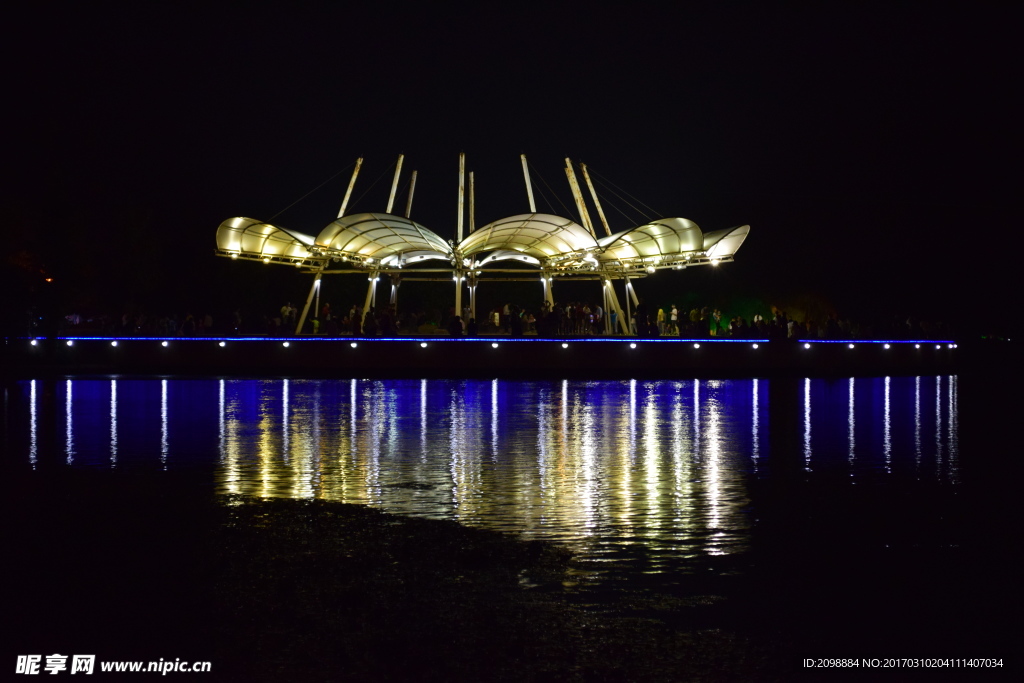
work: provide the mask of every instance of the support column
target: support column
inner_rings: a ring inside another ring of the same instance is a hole
[[[628,314],[624,315],[622,310],[618,301],[617,295],[614,289],[614,283],[610,280],[607,293],[610,304],[617,313],[618,322],[624,336],[631,336],[630,325]],[[628,298],[627,300],[627,311],[628,309]]]
[[[454,277],[456,287],[455,304],[455,315],[460,316],[462,315],[462,307],[461,303],[462,299],[462,276],[461,271],[456,271],[453,277]]]
[[[544,292],[544,298],[552,309],[554,305],[553,290],[553,276],[549,274],[544,274],[542,277],[542,281]]]
[[[296,335],[300,334],[308,313],[315,292],[317,299],[317,306],[319,301],[319,285],[322,275],[323,266],[321,266],[315,277],[302,312],[297,325],[295,332]]]
[[[396,308],[397,313],[397,295],[401,280],[401,276],[393,273],[390,277],[391,283],[391,291],[389,303]]]
[[[320,310],[320,296],[322,287],[318,280],[316,283],[316,292],[314,308],[313,310],[314,314],[314,318],[318,317]]]
[[[626,280],[626,284],[627,292],[630,296],[632,300],[634,306],[639,306],[639,300],[631,281],[627,275]]]
[[[639,304],[636,296],[632,289],[631,281],[628,275],[624,276],[625,287],[626,309],[626,318],[625,323],[627,327],[627,331],[626,334],[631,336],[632,334],[631,311],[630,302],[631,294],[634,305]]]
[[[369,278],[370,282],[368,288],[362,311],[364,316],[369,309],[374,303],[376,284],[378,276],[378,271],[371,271]]]
[[[611,334],[611,305],[608,298],[608,292],[611,288],[611,280],[605,280],[604,285],[601,289],[601,293],[603,300],[600,307],[604,309],[604,313],[601,317],[601,324],[604,328],[604,334],[608,335]]]

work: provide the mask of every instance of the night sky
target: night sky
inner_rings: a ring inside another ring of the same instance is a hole
[[[227,217],[249,216],[314,235],[335,217],[355,158],[366,157],[349,212],[385,210],[396,155],[406,154],[402,186],[418,170],[412,218],[445,237],[455,237],[458,153],[465,152],[476,179],[476,225],[529,210],[519,164],[520,152],[567,206],[572,204],[562,168],[565,155],[587,165],[661,215],[689,217],[706,231],[749,223],[753,230],[732,264],[714,270],[664,271],[637,286],[659,305],[690,292],[711,303],[741,296],[787,307],[809,299],[847,316],[906,314],[943,318],[966,330],[1005,329],[1012,320],[1019,280],[1010,262],[1011,203],[1020,185],[1015,159],[1018,137],[1011,93],[1019,88],[1012,13],[971,5],[895,9],[885,4],[825,5],[797,10],[725,3],[657,9],[634,3],[557,7],[377,3],[372,7],[218,9],[198,4],[35,4],[9,15],[4,38],[6,143],[5,318],[18,318],[27,303],[87,312],[246,307],[272,309],[303,296],[308,278],[214,257],[216,226]],[[616,232],[645,221],[621,201],[608,215]],[[48,291],[38,282],[43,274],[55,279]]]

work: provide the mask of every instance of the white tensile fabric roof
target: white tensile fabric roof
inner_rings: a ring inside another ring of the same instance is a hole
[[[460,245],[460,252],[467,257],[500,250],[515,251],[532,257],[541,262],[556,256],[587,250],[594,250],[597,246],[596,240],[587,229],[569,219],[547,214],[534,213],[514,216],[485,225],[465,238]]]
[[[316,238],[315,244],[333,256],[343,256],[355,259],[371,259],[382,261],[411,252],[421,255],[428,254],[447,259],[452,257],[452,249],[446,241],[428,229],[407,218],[381,213],[360,213],[339,218],[322,230]]]
[[[602,238],[598,242],[602,249],[602,253],[598,260],[621,260],[673,255],[681,253],[699,251],[703,248],[703,236],[699,226],[685,218],[665,218]]]
[[[749,232],[751,226],[746,225],[733,228],[709,232],[704,235],[703,248],[709,258],[723,258],[732,257],[742,244]]]
[[[424,259],[462,260],[476,267],[498,260],[513,260],[563,272],[592,271],[597,267],[628,267],[643,263],[660,266],[683,260],[690,262],[731,258],[747,237],[749,225],[706,233],[686,218],[663,218],[598,240],[586,228],[567,218],[539,213],[516,215],[493,222],[474,231],[455,247],[432,231],[407,218],[383,213],[362,213],[342,217],[329,224],[315,237],[252,219],[239,217],[226,220],[218,227],[217,244],[220,255],[286,262],[292,260],[325,262],[328,258],[344,260],[361,269],[379,269]]]
[[[237,217],[223,221],[217,232],[217,248],[230,253],[242,253],[256,255],[260,257],[284,257],[305,258],[309,257],[309,248],[314,242],[314,238],[308,235],[283,229],[251,218]]]

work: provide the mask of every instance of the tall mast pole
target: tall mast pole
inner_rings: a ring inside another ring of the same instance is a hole
[[[571,161],[568,157],[565,159],[566,165],[566,174],[579,211],[583,225],[596,239],[596,235],[577,180],[576,176],[572,167]]]
[[[463,236],[464,212],[465,180],[465,154],[460,152],[459,161],[459,186],[458,209],[457,232],[457,243],[461,243]]]
[[[474,186],[474,173],[470,171],[469,176],[469,231],[471,235],[475,230],[474,201],[475,197]]]
[[[397,189],[399,179],[402,165],[404,159],[404,155],[400,154],[397,162],[391,191],[386,211],[387,214],[391,214]]]
[[[346,209],[354,187],[363,159],[360,157],[356,161],[352,176],[338,214],[337,217],[340,218],[344,215]]]
[[[580,163],[581,170],[590,192],[607,235],[611,236],[610,228],[590,177],[585,164]]]
[[[417,171],[415,169],[412,173],[410,185],[409,193],[405,215],[406,218],[409,218],[411,214],[411,210],[417,175]]]
[[[319,314],[320,282],[328,261],[325,259],[318,269],[302,312],[296,327],[295,334],[300,334],[308,314],[315,292],[316,302],[316,308],[314,311],[314,318]],[[352,175],[337,216],[338,219],[344,216],[358,175],[363,161],[362,156],[356,160]]]
[[[531,213],[536,213],[536,208],[532,190],[532,186],[529,174],[527,160],[525,154],[521,154],[521,159],[525,183],[526,185]]]
[[[462,316],[461,303],[461,285],[463,267],[459,248],[463,239],[463,234],[465,194],[465,154],[460,152],[459,161],[459,190],[458,209],[457,232],[457,241],[455,251],[455,256],[456,260],[453,272],[453,278],[455,282],[456,289],[455,304],[455,315]]]

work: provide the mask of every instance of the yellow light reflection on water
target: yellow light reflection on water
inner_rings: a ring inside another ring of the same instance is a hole
[[[220,455],[223,471],[222,486],[227,494],[242,494],[242,478],[239,460],[239,432],[242,421],[237,414],[237,406],[227,404],[225,380],[219,382],[219,402],[220,408],[219,433],[221,446]]]
[[[589,535],[597,525],[597,510],[599,494],[597,457],[600,445],[597,432],[601,428],[595,415],[596,408],[588,401],[581,406],[582,420],[580,458],[576,470],[579,474],[575,489],[577,494],[573,497],[578,501],[579,517],[585,534]]]
[[[321,404],[321,386],[318,381],[314,386],[309,424],[311,436],[309,452],[309,457],[312,464],[312,469],[314,480],[312,488],[317,496],[321,498],[321,490],[324,464],[326,452],[322,443]],[[303,428],[300,424],[299,429]]]
[[[700,451],[701,435],[700,404],[700,380],[694,380],[693,387],[693,397],[692,418],[691,422],[693,427],[693,452],[698,455]]]
[[[711,528],[716,529],[721,526],[721,505],[720,438],[721,418],[719,408],[719,403],[712,395],[706,402],[705,418],[707,427],[703,449],[705,456],[705,472],[706,484],[705,488],[709,507],[708,521]]]
[[[259,420],[257,424],[258,435],[257,448],[257,464],[259,468],[259,497],[275,497],[278,493],[273,486],[282,478],[278,476],[281,471],[280,467],[273,461],[278,450],[275,443],[276,439],[277,426],[273,416],[268,409],[267,395],[269,388],[269,382],[261,382],[258,389],[259,393],[259,399],[258,408]]]
[[[421,452],[426,453],[427,429],[427,380],[423,379],[420,383],[420,437]]]
[[[449,397],[448,439],[450,452],[450,464],[452,504],[455,509],[457,518],[462,517],[469,514],[470,495],[466,457],[464,406],[454,387]]]
[[[218,453],[222,463],[225,459],[226,438],[225,415],[225,380],[221,379],[218,382]]]
[[[644,449],[645,457],[643,462],[644,474],[644,483],[646,491],[646,507],[650,512],[658,508],[661,482],[661,474],[659,470],[659,464],[663,458],[659,430],[658,407],[656,403],[656,398],[650,386],[645,386],[647,394],[643,409],[642,423],[644,439]],[[660,527],[661,515],[651,514],[647,524],[654,528]]]
[[[499,413],[498,402],[498,379],[493,379],[491,383],[491,418],[490,422],[491,432],[491,449],[492,457],[496,458],[498,454],[498,431]]]
[[[673,529],[673,536],[685,535],[692,530],[692,516],[689,509],[692,503],[694,490],[692,468],[692,460],[693,444],[687,441],[688,430],[686,423],[687,419],[683,406],[683,384],[678,384],[673,387],[674,391],[670,418],[671,422],[671,456],[673,473],[672,486],[674,498],[671,517]]]
[[[550,458],[549,445],[551,426],[552,425],[561,432],[560,426],[553,413],[550,403],[550,395],[548,401],[540,400],[537,404],[537,426],[538,478],[539,498],[543,506],[551,485],[546,475],[550,470]],[[492,392],[492,452],[497,458],[496,425],[497,418],[496,413],[497,408],[496,398]],[[554,444],[556,449],[558,444]]]
[[[308,499],[316,496],[319,476],[314,465],[318,446],[317,423],[307,415],[301,415],[294,422],[289,403],[290,393],[290,380],[282,380],[282,445],[285,465],[289,466],[291,482],[291,497],[299,499]],[[296,435],[300,434],[308,438],[296,438],[293,443],[291,431],[294,427]]]
[[[611,560],[633,543],[652,548],[646,569],[659,572],[658,548],[683,548],[685,552],[715,554],[736,552],[745,545],[747,497],[745,479],[763,455],[760,390],[766,385],[720,381],[588,383],[563,381],[551,384],[422,380],[411,385],[354,380],[345,383],[304,381],[259,384],[256,402],[238,403],[231,382],[219,382],[218,397],[223,491],[269,496],[310,497],[378,506],[396,513],[448,519],[586,546],[591,556]],[[859,381],[850,378],[838,406],[839,459],[853,465],[858,445],[856,391]],[[812,447],[825,448],[831,437],[811,438],[812,380],[805,379],[801,388],[804,464],[811,467]],[[939,386],[937,440],[954,440],[956,425],[941,418],[955,409],[955,387]],[[881,417],[889,434],[886,448],[895,449],[897,424],[891,403]],[[827,455],[813,451],[816,468],[828,466]],[[824,404],[819,419],[826,420],[830,409]],[[913,429],[921,430],[916,412]]]
[[[636,380],[629,380],[629,400],[628,423],[624,426],[628,439],[623,443],[623,447],[619,454],[618,475],[617,499],[613,504],[613,509],[621,511],[621,517],[626,520],[633,520],[632,486],[633,464],[637,448],[636,437],[636,422],[637,418],[636,401]]]
[[[289,379],[282,379],[282,402],[281,417],[282,423],[281,427],[282,441],[282,455],[285,463],[288,463],[290,454],[289,431],[290,427],[289,422]]]
[[[383,427],[382,382],[373,381],[364,386],[360,400],[365,407],[367,428],[360,434],[358,450],[351,455],[366,454],[366,457],[360,468],[359,458],[355,457],[353,461],[360,473],[366,488],[366,500],[372,504],[381,504],[380,460],[381,456],[381,446],[380,439]]]

